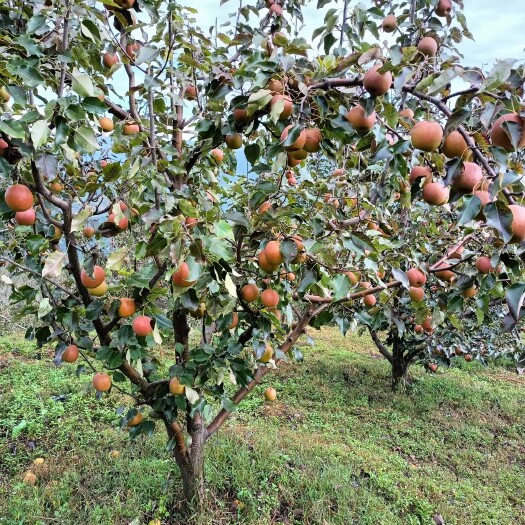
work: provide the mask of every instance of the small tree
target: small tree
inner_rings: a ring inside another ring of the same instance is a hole
[[[56,363],[84,360],[79,372],[91,369],[98,397],[113,387],[127,394],[135,405],[122,417],[132,436],[151,433],[157,420],[163,423],[181,475],[187,504],[201,505],[204,498],[204,446],[245,397],[293,348],[308,325],[319,327],[335,320],[345,332],[355,318],[377,330],[395,324],[400,341],[430,314],[434,326],[464,307],[449,296],[463,280],[445,284],[441,295],[416,304],[406,298],[430,276],[472,264],[470,256],[444,268],[451,247],[476,242],[494,265],[505,264],[505,281],[491,270],[479,282],[476,309],[487,314],[491,296],[506,293],[513,324],[520,317],[525,285],[521,281],[521,245],[525,232],[519,148],[523,145],[519,95],[523,80],[523,66],[512,60],[500,61],[489,74],[459,65],[455,47],[469,33],[459,4],[453,14],[448,1],[377,2],[368,9],[348,1],[326,10],[324,24],[313,33],[319,53],[295,30],[302,22],[302,2],[293,0],[241,5],[229,23],[206,32],[199,28],[195,9],[162,0],[108,0],[106,4],[70,1],[10,0],[0,6],[0,95],[5,106],[0,122],[3,221],[1,259],[11,274],[22,274],[32,281],[11,286],[11,302],[25,304],[22,313],[35,315],[38,326],[27,333],[42,345],[56,342]],[[158,368],[151,351],[163,342],[172,349],[169,377]],[[190,343],[189,314],[200,320],[200,340]],[[450,82],[465,79],[472,87],[451,93]],[[410,315],[398,315],[401,302]]]

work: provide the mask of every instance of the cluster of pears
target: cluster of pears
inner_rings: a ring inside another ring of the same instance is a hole
[[[36,213],[34,207],[34,196],[30,188],[22,184],[15,184],[7,188],[4,199],[7,205],[12,211],[15,211],[15,221],[20,225],[30,226],[35,224],[36,220]]]
[[[438,42],[433,36],[427,35],[420,39],[417,45],[417,49],[424,57],[431,58],[436,56],[438,48]],[[439,17],[449,17],[452,12],[452,0],[439,0],[438,4],[435,7],[434,13]],[[393,14],[388,14],[383,20],[381,25],[383,30],[387,33],[394,33],[398,27],[398,18]]]
[[[6,203],[9,209],[15,212],[14,218],[16,223],[23,226],[33,226],[36,222],[36,211],[34,207],[36,200],[30,188],[23,184],[14,184],[7,188],[4,197]],[[51,241],[55,242],[59,240],[62,234],[62,230],[56,226],[53,226],[54,232]]]
[[[284,147],[287,152],[287,158],[288,166],[293,167],[297,166],[311,154],[320,151],[323,137],[321,131],[317,128],[310,128],[306,129],[302,129],[293,142]],[[294,114],[294,104],[291,96],[285,94],[285,87],[282,81],[278,79],[271,79],[268,83],[267,88],[272,94],[271,100],[266,107],[258,112],[259,114],[272,113],[276,113],[278,120],[284,122],[289,120]],[[233,119],[237,128],[242,128],[251,122],[254,117],[247,108],[241,107],[236,107],[233,111]],[[228,148],[233,150],[241,148],[243,144],[243,139],[241,133],[233,133],[235,134],[225,135],[224,140]],[[283,128],[281,135],[281,142],[285,142],[288,137],[290,131],[294,126],[292,123]],[[222,155],[215,149],[210,153],[218,162],[222,162]]]
[[[427,281],[427,276],[422,269],[415,267],[408,270],[406,273],[410,285],[409,292],[409,296],[413,302],[422,302],[425,296],[424,287]],[[485,275],[494,272],[499,273],[502,269],[493,267],[490,256],[481,255],[476,259],[475,266],[480,274]],[[442,263],[436,269],[434,273],[437,279],[448,284],[455,282],[456,274],[450,268],[450,264]],[[427,316],[421,324],[416,324],[414,328],[415,332],[419,334],[425,333],[432,334],[434,329],[431,316]],[[477,296],[478,290],[474,284],[461,291],[462,296],[467,299]],[[459,259],[464,250],[463,246],[456,249],[454,253],[450,254],[450,259]]]
[[[455,158],[459,157],[463,159],[462,167],[451,181],[451,187],[459,194],[471,194],[477,196],[481,202],[482,209],[494,200],[489,191],[490,182],[484,177],[482,169],[479,165],[466,159],[470,158],[470,149],[463,135],[458,130],[451,132],[443,141],[443,129],[439,123],[430,121],[420,121],[413,126],[411,133],[411,140],[413,147],[424,152],[435,152],[441,147],[441,151],[447,158]],[[450,194],[450,188],[441,183],[432,181],[432,170],[427,166],[414,166],[411,171],[409,179],[410,185],[419,180],[423,188],[422,197],[425,202],[432,205],[442,205],[448,202]],[[491,138],[493,145],[501,147],[509,151],[514,151],[514,147],[511,143],[508,135],[502,126],[504,122],[510,122],[520,127],[521,138],[517,148],[525,147],[525,121],[518,114],[505,114],[497,119],[494,123],[491,132]],[[513,214],[512,229],[514,234],[510,242],[517,243],[525,240],[525,209],[522,205],[510,204],[509,208]],[[482,210],[475,219],[484,220]]]

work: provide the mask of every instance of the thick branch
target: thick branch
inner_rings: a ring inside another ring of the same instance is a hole
[[[342,87],[353,87],[362,85],[362,77],[356,74],[355,76],[348,78],[329,79],[322,82],[312,84],[308,86],[309,91],[317,89],[325,90],[333,88]]]
[[[379,351],[390,363],[391,364],[393,364],[393,357],[391,353],[389,351],[383,344],[379,338],[376,331],[373,330],[369,327],[368,327],[371,337]]]
[[[317,311],[316,309],[310,306],[304,313],[294,329],[290,333],[283,344],[279,347],[283,353],[288,353],[300,336],[304,334],[308,324]],[[231,400],[237,406],[255,387],[261,380],[271,369],[265,366],[259,365],[253,379],[245,386],[238,390]],[[216,433],[222,425],[232,413],[222,408],[206,429],[206,440]]]
[[[46,200],[60,209],[66,213],[69,209],[69,203],[53,194],[44,184],[42,177],[34,161],[31,161],[31,165],[32,175],[35,187],[37,192],[41,194]]]
[[[189,461],[189,456],[185,442],[184,432],[180,425],[177,421],[169,421],[165,413],[163,412],[158,412],[165,425],[169,437],[174,440],[175,447],[174,448],[174,454],[178,464],[186,465]]]

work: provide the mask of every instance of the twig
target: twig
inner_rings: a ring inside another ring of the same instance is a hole
[[[64,19],[64,22],[62,38],[62,54],[66,54],[65,53],[68,47],[69,16],[70,12],[70,7],[69,0],[65,0],[66,11]],[[61,73],[59,86],[57,94],[59,98],[63,96],[63,92],[65,83],[67,66],[65,60],[61,66]]]
[[[46,277],[44,277],[38,272],[20,264],[5,256],[0,255],[0,260],[3,260],[8,263],[26,272],[36,276],[43,280],[48,282],[54,285],[54,286],[70,296],[71,297],[77,300],[77,298],[72,292],[61,285]]]

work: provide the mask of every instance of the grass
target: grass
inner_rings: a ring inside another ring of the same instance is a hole
[[[390,393],[387,363],[377,355],[368,339],[350,335],[345,339],[332,329],[315,334],[316,346],[303,348],[305,362],[283,365],[277,373],[271,374],[211,441],[207,451],[208,506],[205,514],[193,520],[200,525],[249,524],[433,525],[433,515],[441,514],[447,525],[525,525],[525,461],[523,400],[525,382],[509,370],[496,366],[485,369],[475,362],[432,375],[416,367],[414,389],[407,395]],[[157,518],[164,524],[183,523],[181,518],[168,513],[181,495],[176,467],[165,451],[165,438],[160,430],[152,437],[132,441],[117,427],[116,409],[125,399],[115,394],[98,401],[82,387],[90,380],[87,374],[76,377],[73,366],[55,368],[46,352],[40,356],[31,344],[14,337],[0,337],[0,524],[19,525],[62,524],[146,524]],[[264,403],[262,392],[269,383],[279,391],[275,403]],[[32,467],[39,479],[34,487],[22,483],[23,473]],[[42,467],[31,466],[36,457],[46,458]],[[111,450],[119,450],[119,457],[110,457]]]

